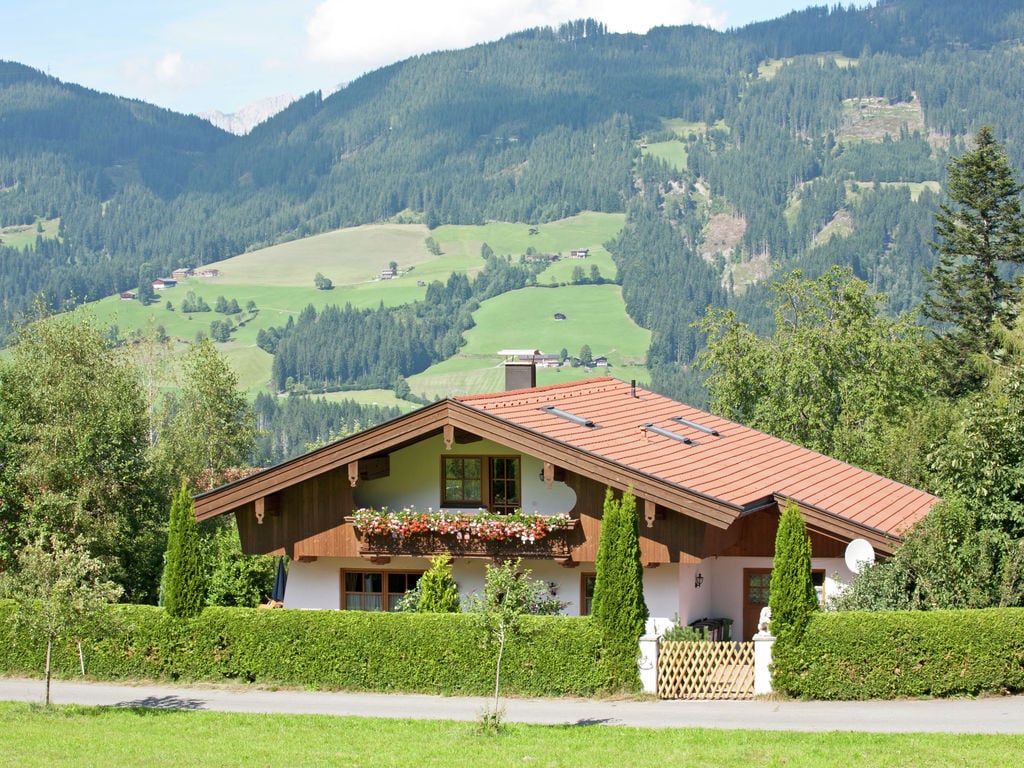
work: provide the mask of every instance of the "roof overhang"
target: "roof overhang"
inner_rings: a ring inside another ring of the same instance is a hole
[[[726,528],[742,513],[740,508],[661,479],[520,426],[452,398],[422,408],[360,433],[194,497],[195,517],[201,521],[230,512],[317,475],[339,469],[361,459],[390,452],[443,431],[447,427],[466,432],[539,458],[618,490],[632,489],[637,496],[720,528]]]

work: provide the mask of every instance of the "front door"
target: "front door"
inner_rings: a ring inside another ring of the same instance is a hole
[[[771,568],[744,568],[743,578],[743,641],[749,641],[757,631],[757,625],[761,610],[768,605],[770,592]]]

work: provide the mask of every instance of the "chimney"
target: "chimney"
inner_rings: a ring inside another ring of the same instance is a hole
[[[535,357],[540,354],[540,350],[502,350],[498,353],[505,356],[504,368],[505,374],[505,391],[532,388],[536,386],[536,376]]]

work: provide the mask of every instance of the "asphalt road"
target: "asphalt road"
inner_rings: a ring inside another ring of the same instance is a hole
[[[953,699],[851,702],[757,701],[691,701],[503,698],[506,721],[541,724],[600,724],[660,728],[705,728],[807,731],[919,732],[1024,734],[1024,696]],[[488,702],[484,698],[417,695],[270,690],[235,686],[172,686],[53,681],[50,696],[53,703],[104,706],[128,706],[240,712],[345,715],[416,719],[476,720]],[[43,681],[0,677],[0,700],[42,702],[44,694]]]

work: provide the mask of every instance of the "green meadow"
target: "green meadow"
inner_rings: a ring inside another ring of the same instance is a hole
[[[564,348],[570,357],[578,354],[583,345],[590,346],[593,356],[607,356],[610,367],[587,370],[580,368],[538,369],[538,384],[545,384],[591,375],[607,374],[626,379],[646,379],[647,372],[643,365],[651,334],[634,323],[625,312],[619,285],[574,285],[557,288],[533,287],[507,293],[484,302],[474,316],[477,325],[465,333],[466,344],[455,357],[433,366],[423,373],[409,378],[412,391],[430,397],[498,390],[504,386],[500,349],[537,350],[547,354],[557,354]],[[565,315],[566,320],[555,320],[556,313]]]
[[[583,344],[589,344],[595,355],[607,355],[615,367],[609,371],[623,377],[621,366],[641,365],[630,377],[644,377],[643,361],[650,335],[626,317],[619,290],[615,285],[570,286],[577,266],[589,280],[594,265],[604,280],[615,280],[615,265],[603,244],[615,237],[625,222],[622,214],[585,213],[563,220],[537,225],[494,222],[479,226],[449,225],[431,231],[419,224],[378,224],[339,230],[246,253],[208,266],[219,269],[217,277],[190,277],[157,294],[157,300],[148,306],[113,295],[89,305],[99,322],[116,326],[121,336],[162,326],[177,352],[225,316],[212,312],[183,314],[181,304],[189,290],[213,308],[219,296],[236,300],[244,312],[231,320],[245,323],[234,331],[230,342],[218,345],[238,375],[241,388],[252,397],[269,386],[272,357],[255,346],[259,330],[283,325],[309,304],[319,309],[332,304],[360,307],[395,306],[422,299],[430,281],[446,281],[453,271],[473,274],[482,267],[481,247],[486,242],[496,254],[517,260],[528,251],[566,255],[573,249],[589,248],[588,260],[563,259],[550,264],[537,278],[544,288],[525,293],[523,297],[503,296],[485,302],[477,313],[462,354],[410,379],[413,392],[431,397],[456,392],[488,391],[503,386],[497,350],[504,348],[539,348],[556,353],[564,346],[574,356]],[[390,405],[402,402],[378,390],[362,395],[349,391],[332,396]],[[332,280],[333,290],[318,290],[313,283],[317,272]],[[392,261],[398,264],[400,276],[388,281],[379,277]],[[539,380],[566,378],[567,372],[541,371]],[[430,236],[440,245],[441,255],[432,254],[425,243]],[[556,311],[568,314],[568,321],[555,325],[551,319]],[[244,311],[250,300],[256,305],[256,312]]]

